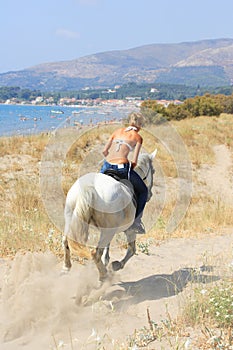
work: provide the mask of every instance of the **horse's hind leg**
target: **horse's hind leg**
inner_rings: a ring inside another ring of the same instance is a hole
[[[69,271],[72,265],[71,262],[70,255],[70,251],[67,238],[66,236],[63,236],[62,242],[64,251],[64,257],[63,270],[65,271]]]
[[[105,280],[107,274],[107,270],[103,263],[101,259],[103,254],[103,252],[105,248],[97,247],[95,253],[93,254],[93,258],[96,265],[98,269],[99,273],[99,279],[100,281],[104,281],[104,278]]]
[[[108,244],[107,247],[104,248],[103,254],[101,259],[104,265],[107,266],[110,260],[109,250],[110,248],[110,244]]]
[[[127,235],[127,237],[128,245],[126,254],[124,258],[120,261],[113,261],[112,264],[112,269],[115,271],[117,271],[124,268],[125,265],[131,257],[135,254],[136,250],[136,234],[134,233],[130,233],[125,235]]]
[[[100,238],[95,253],[93,254],[93,258],[99,272],[99,277],[100,281],[102,281],[106,278],[107,272],[106,265],[107,265],[110,258],[109,255],[109,249],[110,243],[115,233],[115,229],[102,229],[101,232]],[[102,259],[103,253],[104,253],[103,261]]]

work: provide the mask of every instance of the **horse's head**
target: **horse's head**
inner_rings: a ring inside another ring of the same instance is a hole
[[[155,151],[150,154],[145,154],[147,153],[140,154],[138,161],[138,164],[135,170],[141,177],[145,183],[148,189],[148,196],[147,201],[149,201],[150,200],[152,196],[153,178],[154,171],[153,164],[153,160],[155,157],[157,153],[157,149],[155,149]]]

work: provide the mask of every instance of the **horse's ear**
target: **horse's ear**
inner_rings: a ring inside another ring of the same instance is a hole
[[[150,155],[151,160],[153,160],[155,157],[157,153],[157,149],[155,149]]]

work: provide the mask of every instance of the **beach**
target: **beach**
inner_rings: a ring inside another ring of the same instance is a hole
[[[71,107],[65,106],[53,106],[45,105],[47,106],[33,105],[14,105],[0,104],[0,136],[26,135],[35,134],[42,132],[50,132],[60,128],[75,127],[82,125],[96,125],[99,123],[108,123],[114,121],[119,121],[123,118],[126,118],[129,112],[134,109],[117,107],[91,106],[79,107],[75,106]]]

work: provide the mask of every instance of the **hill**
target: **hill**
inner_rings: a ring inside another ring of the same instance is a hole
[[[74,60],[41,64],[19,71],[14,71],[0,74],[0,86],[20,86],[21,88],[38,89],[46,91],[75,90],[88,86],[93,88],[106,87],[111,87],[117,84],[124,84],[129,82],[142,83],[156,83],[183,84],[194,86],[219,86],[228,85],[233,82],[233,39],[214,39],[191,42],[186,42],[174,44],[154,44],[123,50],[104,52],[86,56]]]

